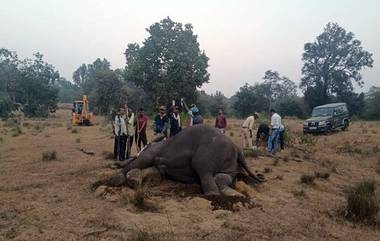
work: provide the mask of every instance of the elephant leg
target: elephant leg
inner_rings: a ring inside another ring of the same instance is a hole
[[[215,181],[220,191],[224,196],[239,197],[244,197],[244,195],[240,193],[231,187],[233,183],[233,177],[230,175],[223,173],[219,173],[215,175]]]
[[[211,173],[207,173],[207,174],[200,175],[200,180],[202,189],[204,194],[208,196],[211,196],[220,195],[219,189],[217,185],[216,184],[215,180]]]

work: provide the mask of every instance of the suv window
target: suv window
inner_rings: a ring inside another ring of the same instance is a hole
[[[319,108],[313,109],[312,113],[312,117],[329,116],[333,115],[334,108],[330,108],[326,107],[328,108]]]

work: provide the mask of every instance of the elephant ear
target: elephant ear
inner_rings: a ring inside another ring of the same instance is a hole
[[[152,138],[152,142],[159,142],[165,139],[166,136],[163,134],[157,134]]]

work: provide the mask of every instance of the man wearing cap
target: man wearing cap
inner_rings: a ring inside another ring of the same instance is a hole
[[[258,117],[258,113],[257,112],[253,112],[255,113],[251,116],[247,117],[247,119],[243,122],[242,126],[243,132],[243,148],[247,147],[252,148],[252,142],[253,132],[255,125],[255,121]]]
[[[190,126],[196,125],[199,124],[203,124],[203,117],[200,115],[199,110],[195,104],[192,104],[190,110],[184,100],[182,99],[181,101],[183,105],[188,112],[188,114],[190,117]]]

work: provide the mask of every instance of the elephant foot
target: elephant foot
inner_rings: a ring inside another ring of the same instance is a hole
[[[153,167],[152,167],[141,170],[142,169],[134,169],[130,170],[126,175],[127,185],[133,188],[140,186],[144,183],[149,183],[149,185],[158,185],[161,181],[162,180],[161,175],[157,168]]]
[[[221,191],[221,192],[224,196],[233,197],[245,197],[244,195],[230,187],[225,187],[219,191]]]

